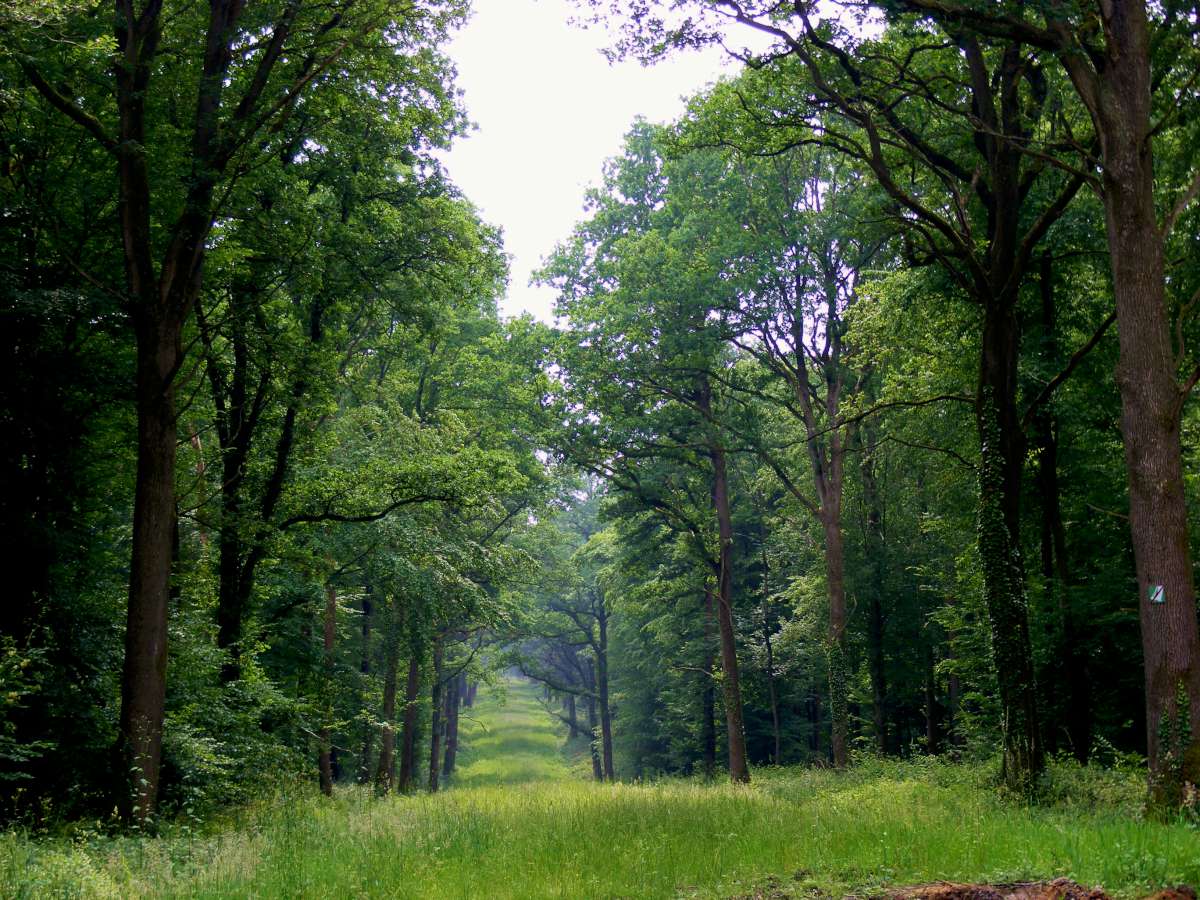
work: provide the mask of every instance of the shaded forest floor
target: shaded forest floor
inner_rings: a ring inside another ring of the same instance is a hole
[[[984,768],[935,762],[869,762],[846,774],[791,768],[758,771],[750,788],[677,779],[644,785],[597,785],[579,776],[561,752],[561,734],[529,685],[509,684],[506,701],[487,695],[463,723],[467,744],[454,788],[439,794],[374,800],[366,790],[342,789],[332,802],[311,793],[248,810],[210,835],[169,832],[157,839],[87,837],[32,840],[14,833],[0,836],[0,897],[51,897],[345,898],[354,897],[488,898],[595,897],[771,898],[879,895],[890,886],[945,880],[998,883],[1067,877],[1117,896],[1139,896],[1178,882],[1200,883],[1200,832],[1188,827],[1144,822],[1136,819],[1136,775],[1077,770],[1059,772],[1059,799],[1034,809],[997,798]]]

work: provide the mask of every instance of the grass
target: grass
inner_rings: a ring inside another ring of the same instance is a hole
[[[509,685],[506,704],[488,697],[464,724],[465,750],[455,788],[440,794],[375,800],[362,790],[343,790],[331,801],[308,794],[243,812],[240,822],[212,835],[35,842],[14,833],[0,837],[0,897],[430,897],[435,898],[650,897],[730,897],[771,887],[773,896],[862,893],[882,885],[936,880],[1007,881],[1067,876],[1127,897],[1179,882],[1200,883],[1200,833],[1185,826],[1145,822],[1130,813],[1138,792],[1134,776],[1064,774],[1064,794],[1054,806],[1033,808],[1003,801],[987,784],[981,768],[933,762],[869,762],[843,774],[793,768],[758,770],[750,788],[678,780],[642,785],[596,785],[577,777],[562,754],[555,722],[539,707],[533,687]]]

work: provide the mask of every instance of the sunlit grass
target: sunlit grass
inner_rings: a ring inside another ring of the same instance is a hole
[[[364,791],[344,790],[332,801],[307,795],[246,816],[239,827],[204,839],[102,840],[89,846],[27,840],[10,834],[0,844],[0,896],[229,897],[727,897],[748,891],[769,877],[798,896],[814,887],[836,895],[880,885],[946,879],[1001,881],[1067,876],[1129,897],[1168,883],[1200,883],[1200,834],[1188,828],[1138,821],[1123,805],[1119,779],[1100,793],[1106,808],[1092,809],[1094,797],[1079,790],[1080,803],[1031,808],[999,800],[979,768],[936,763],[871,763],[845,774],[799,769],[758,770],[750,788],[675,780],[649,785],[596,785],[573,776],[559,752],[560,737],[529,686],[512,686],[507,705],[485,699],[463,724],[471,745],[452,791],[377,801]]]

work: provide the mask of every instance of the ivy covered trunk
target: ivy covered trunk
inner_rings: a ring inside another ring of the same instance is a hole
[[[984,596],[991,632],[993,661],[999,692],[1003,754],[1002,772],[1005,782],[1015,790],[1028,790],[1044,769],[1044,754],[1041,740],[1023,568],[1018,541],[1017,520],[1022,453],[1016,452],[1021,443],[1011,423],[1002,418],[996,390],[985,376],[982,382],[977,410],[980,448],[977,538],[984,585]],[[1015,410],[1009,402],[1011,416],[1015,419]]]
[[[597,723],[595,694],[589,691],[586,695],[586,708],[589,734],[591,738],[589,745],[589,749],[592,765],[593,778],[597,781],[602,781],[604,777],[597,738]]]
[[[750,781],[745,741],[742,704],[736,648],[736,637],[732,611],[732,552],[733,532],[724,449],[714,443],[710,451],[713,467],[713,501],[718,518],[719,559],[717,569],[717,613],[722,669],[722,683],[728,743],[729,774],[732,781],[746,783]]]
[[[824,533],[826,574],[830,605],[827,640],[827,659],[830,696],[831,732],[831,746],[833,765],[837,768],[844,768],[848,763],[848,674],[845,655],[846,601],[844,578],[844,549],[840,523],[840,490],[836,496],[827,497],[822,507],[822,522]]]

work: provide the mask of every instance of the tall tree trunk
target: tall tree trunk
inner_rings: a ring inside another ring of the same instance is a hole
[[[887,718],[888,699],[885,646],[885,620],[883,604],[884,582],[884,555],[886,547],[883,525],[882,502],[875,469],[875,457],[872,448],[876,441],[875,433],[868,427],[866,444],[861,466],[864,504],[867,508],[866,545],[870,578],[870,600],[868,626],[868,646],[869,674],[872,690],[872,717],[878,753],[886,754],[890,751]]]
[[[572,693],[566,695],[565,701],[569,730],[569,739],[573,740],[577,738],[579,733],[576,704],[576,695]]]
[[[958,727],[961,704],[961,679],[957,673],[951,672],[948,678],[948,698],[950,722],[951,726],[950,737],[950,743],[961,743],[961,738]]]
[[[822,728],[821,693],[814,687],[809,704],[810,738],[809,742],[812,753],[819,758],[821,753],[821,744],[820,740]]]
[[[719,443],[709,446],[713,469],[713,502],[718,519],[719,555],[717,570],[717,614],[723,678],[722,683],[728,745],[729,778],[736,783],[748,783],[750,779],[745,741],[742,705],[736,647],[736,637],[732,609],[732,554],[733,532],[725,454]]]
[[[173,533],[176,519],[175,495],[176,419],[174,407],[174,377],[183,357],[180,339],[181,322],[163,321],[167,317],[140,310],[136,317],[137,343],[137,468],[133,519],[132,552],[123,663],[120,732],[124,763],[131,784],[123,797],[127,817],[142,823],[155,813],[160,777],[162,728],[165,711],[168,615]]]
[[[1061,492],[1058,474],[1058,421],[1048,404],[1038,412],[1035,421],[1038,442],[1041,448],[1038,466],[1038,483],[1041,502],[1041,572],[1047,583],[1054,583],[1060,617],[1060,647],[1056,655],[1061,675],[1057,680],[1066,690],[1063,706],[1067,733],[1075,758],[1083,765],[1088,761],[1091,742],[1091,696],[1087,654],[1082,647],[1083,636],[1077,622],[1061,504]],[[1040,279],[1044,352],[1053,370],[1060,367],[1058,347],[1052,257],[1046,252],[1041,258]]]
[[[830,694],[832,760],[835,768],[844,768],[848,763],[848,712],[849,676],[845,655],[846,604],[844,577],[844,548],[840,522],[840,490],[835,497],[831,495],[822,505],[822,522],[824,534],[826,572],[830,606],[827,651]]]
[[[399,631],[400,623],[399,598],[393,598],[391,602],[394,606],[388,631],[385,651],[381,738],[381,746],[375,775],[376,793],[387,794],[394,788],[394,765],[396,701],[399,659]]]
[[[604,781],[604,775],[596,734],[597,730],[596,699],[590,691],[586,696],[586,705],[588,728],[591,739],[589,743],[589,750],[591,758],[593,776],[595,781]]]
[[[769,701],[771,710],[774,742],[773,765],[782,765],[781,750],[782,741],[780,715],[777,692],[769,610],[769,567],[765,545],[761,553],[763,573],[763,579],[761,595],[761,606],[763,637],[766,655],[766,673]]]
[[[1019,333],[1014,310],[998,301],[986,304],[976,413],[980,453],[979,480],[978,545],[992,640],[993,663],[999,689],[1003,746],[1003,777],[1013,789],[1028,790],[1044,768],[1044,753],[1041,739],[1023,567],[1019,539],[1019,505],[1025,443],[1015,402]]]
[[[334,714],[333,706],[334,648],[336,625],[337,593],[332,584],[326,586],[326,599],[323,618],[323,657],[325,682],[324,691],[327,695],[325,714],[326,721],[320,732],[320,754],[319,758],[320,790],[327,796],[331,796],[333,791],[334,773],[331,720]]]
[[[415,755],[420,695],[420,654],[414,646],[410,651],[410,656],[406,686],[404,715],[403,719],[398,790],[403,793],[410,793],[414,788],[414,776],[416,765]]]
[[[716,699],[715,693],[714,667],[716,662],[715,647],[717,642],[715,616],[715,607],[712,589],[706,586],[705,591],[705,655],[701,702],[701,727],[702,761],[705,777],[711,779],[715,776],[716,766],[716,748],[717,734],[715,718]]]
[[[446,742],[443,769],[443,779],[447,781],[451,778],[455,770],[458,744],[459,711],[465,674],[461,672],[453,678],[448,686],[445,704],[446,708]]]
[[[608,653],[608,639],[607,635],[608,617],[605,602],[602,597],[595,605],[595,616],[597,624],[598,638],[596,645],[596,675],[600,718],[603,767],[605,778],[610,781],[614,780],[611,710],[609,696]]]
[[[1106,21],[1107,54],[1092,92],[1103,165],[1103,196],[1119,332],[1117,379],[1122,408],[1121,425],[1128,478],[1132,540],[1137,577],[1145,678],[1147,741],[1152,784],[1157,800],[1169,806],[1178,802],[1185,782],[1200,783],[1200,644],[1184,485],[1180,429],[1183,397],[1176,379],[1176,364],[1170,340],[1164,269],[1164,234],[1156,217],[1152,142],[1150,45],[1145,0],[1115,0]]]
[[[926,723],[925,733],[926,743],[926,752],[930,754],[937,754],[940,750],[940,721],[938,708],[935,666],[934,649],[931,643],[927,643],[925,649],[925,681],[924,700]]]
[[[442,636],[437,636],[434,644],[431,701],[431,726],[428,788],[430,793],[436,793],[439,787],[439,769],[441,762],[441,754],[443,689],[442,674],[444,649]]]
[[[369,696],[369,688],[366,687],[371,670],[371,627],[373,608],[371,586],[365,585],[361,603],[361,634],[360,671],[363,676],[363,710],[367,705],[366,701]],[[375,729],[369,724],[365,724],[360,754],[358,782],[367,785],[371,779],[371,770],[370,763]]]

